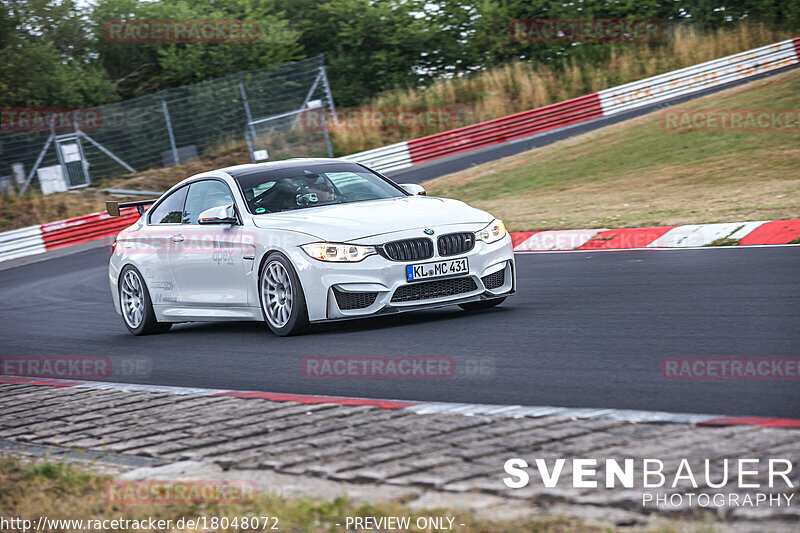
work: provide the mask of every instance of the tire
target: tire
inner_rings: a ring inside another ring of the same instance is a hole
[[[158,322],[155,315],[149,293],[140,272],[131,265],[126,265],[121,271],[118,283],[118,288],[120,303],[120,308],[125,326],[132,335],[145,335],[166,332],[171,328],[172,324],[168,322]]]
[[[506,297],[497,298],[462,304],[458,304],[463,310],[470,311],[481,310],[491,308],[501,304],[501,303],[505,301]]]
[[[304,293],[298,276],[291,262],[282,253],[272,252],[264,262],[259,277],[259,296],[264,319],[271,331],[279,336],[289,336],[303,333],[308,328],[309,322]]]

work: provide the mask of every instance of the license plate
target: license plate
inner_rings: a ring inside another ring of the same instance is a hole
[[[469,269],[467,257],[460,259],[441,261],[412,265],[407,265],[406,269],[407,277],[407,281],[414,281],[467,273]]]

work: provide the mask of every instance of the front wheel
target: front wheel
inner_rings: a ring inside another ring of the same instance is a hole
[[[167,322],[158,322],[155,315],[149,293],[141,275],[135,267],[128,265],[123,268],[120,275],[119,286],[119,294],[121,310],[124,322],[129,332],[135,335],[144,335],[168,331],[172,324]]]
[[[463,309],[469,311],[486,309],[494,307],[500,304],[505,301],[506,297],[497,298],[462,304],[457,304]]]
[[[276,334],[280,336],[288,336],[302,333],[308,326],[308,315],[304,295],[300,281],[291,262],[283,255],[277,252],[269,255],[263,266],[260,277],[260,295],[262,310],[268,326]]]

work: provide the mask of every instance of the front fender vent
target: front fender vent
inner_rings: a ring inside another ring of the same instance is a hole
[[[504,268],[496,272],[485,276],[481,278],[484,285],[487,290],[493,290],[498,288],[504,285],[505,281],[505,268]]]
[[[334,288],[334,294],[338,307],[342,310],[353,310],[366,308],[372,305],[376,300],[378,293],[376,292],[345,292]]]

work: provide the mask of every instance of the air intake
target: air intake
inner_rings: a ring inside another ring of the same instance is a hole
[[[455,233],[440,235],[437,241],[439,256],[450,256],[465,253],[473,249],[475,242],[475,234],[471,232],[464,232],[460,233]]]
[[[415,238],[387,243],[380,247],[379,251],[387,258],[394,261],[411,261],[428,259],[433,256],[433,244],[431,240],[427,238]]]

